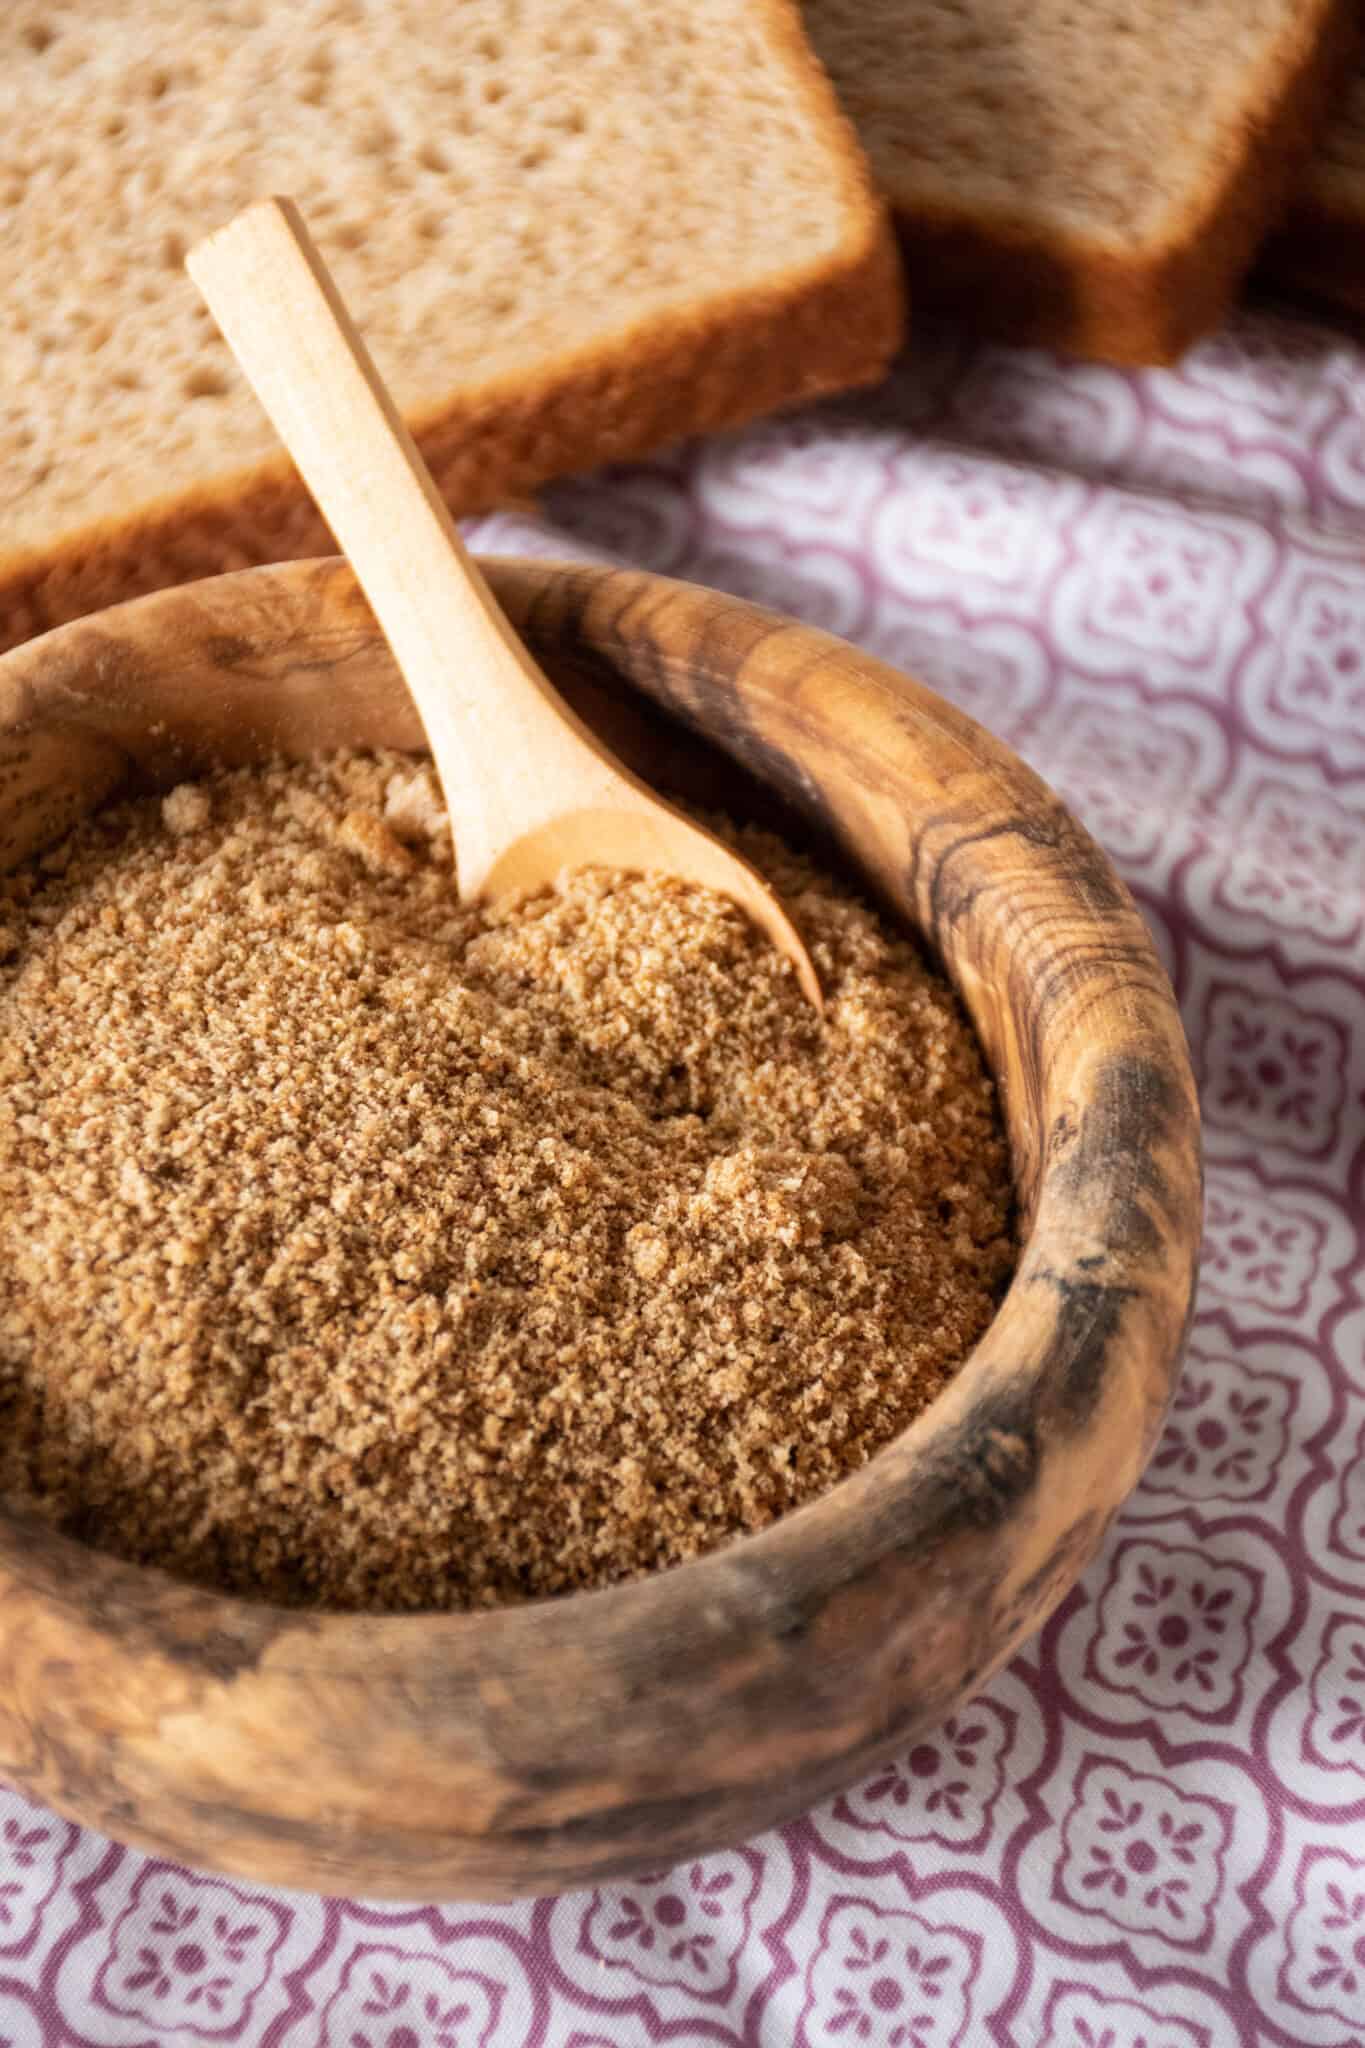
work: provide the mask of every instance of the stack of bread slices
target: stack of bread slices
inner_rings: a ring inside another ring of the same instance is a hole
[[[880,377],[903,335],[905,301],[949,309],[975,330],[1122,362],[1168,361],[1221,317],[1268,234],[1276,273],[1365,306],[1365,78],[1346,91],[1356,50],[1356,0],[804,0],[268,0],[7,0],[0,32],[0,647],[118,598],[230,566],[329,549],[328,537],[182,269],[185,247],[263,192],[296,197],[455,509],[477,511],[551,478]]]

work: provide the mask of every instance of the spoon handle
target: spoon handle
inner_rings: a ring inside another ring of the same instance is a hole
[[[511,628],[460,540],[450,515],[292,202],[273,198],[252,206],[190,251],[186,265],[351,565],[395,656],[421,717],[447,803],[455,840],[458,888],[465,899],[547,885],[566,869],[591,864],[676,875],[733,897],[788,958],[810,1003],[822,1007],[818,975],[800,936],[768,882],[750,865],[655,795],[610,754],[556,692]]]
[[[634,802],[635,784],[556,693],[513,631],[460,540],[453,521],[292,201],[275,198],[256,203],[190,251],[186,266],[348,559],[398,661],[425,728],[455,830],[460,894],[475,899],[505,847],[569,809],[614,808]]]

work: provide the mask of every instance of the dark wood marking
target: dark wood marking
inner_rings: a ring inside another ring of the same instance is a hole
[[[408,1898],[507,1896],[580,1884],[689,1856],[792,1814],[930,1727],[995,1669],[1066,1593],[1137,1477],[1172,1389],[1191,1304],[1201,1213],[1198,1113],[1180,1022],[1139,916],[1100,852],[1032,773],[960,712],[848,646],[730,599],[636,573],[503,561],[486,565],[498,597],[567,694],[639,766],[692,795],[742,803],[759,786],[835,851],[941,956],[972,1015],[1000,1084],[1029,1233],[1018,1276],[975,1355],[932,1409],[860,1473],[767,1531],[643,1583],[525,1608],[470,1616],[348,1617],[295,1614],[214,1596],[84,1550],[17,1509],[0,1510],[0,1772],[65,1812],[164,1854],[280,1883]],[[324,560],[260,568],[168,591],[64,627],[0,659],[0,860],[14,862],[122,783],[161,787],[207,764],[351,744],[419,748],[420,726],[346,565]]]

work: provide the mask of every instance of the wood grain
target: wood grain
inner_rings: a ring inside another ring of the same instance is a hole
[[[726,774],[747,773],[857,868],[943,958],[974,1019],[1000,1083],[1028,1232],[1018,1273],[993,1326],[946,1394],[860,1473],[767,1531],[652,1580],[557,1602],[479,1615],[375,1618],[301,1615],[216,1597],[83,1550],[14,1509],[0,1514],[0,1775],[106,1832],[185,1860],[286,1884],[412,1898],[501,1897],[580,1884],[698,1853],[798,1811],[942,1719],[1035,1629],[1084,1567],[1141,1471],[1172,1390],[1193,1294],[1201,1215],[1199,1125],[1192,1076],[1171,994],[1135,909],[1102,855],[1041,782],[979,728],[923,688],[839,642],[727,598],[640,574],[527,563],[488,563],[494,593],[557,683],[634,764],[718,792]],[[376,627],[344,564],[318,561],[254,570],[167,592],[65,627],[0,659],[0,855],[12,862],[117,787],[162,786],[211,762],[346,744],[417,747],[421,730]]]

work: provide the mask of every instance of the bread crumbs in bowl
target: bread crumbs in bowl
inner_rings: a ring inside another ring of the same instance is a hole
[[[493,563],[494,591],[551,675],[643,773],[749,821],[735,829],[795,906],[827,987],[823,1023],[730,906],[671,884],[587,873],[560,894],[490,915],[457,906],[417,719],[348,570],[330,561],[250,571],[154,596],[60,629],[0,661],[0,845],[6,866],[0,1174],[3,1191],[0,1774],[83,1821],[182,1860],[323,1890],[431,1898],[543,1892],[693,1855],[795,1812],[942,1718],[1037,1626],[1083,1568],[1140,1472],[1171,1391],[1191,1300],[1200,1223],[1198,1110],[1174,1002],[1135,910],[1099,852],[1035,776],[966,718],[851,647],[713,593],[636,573]]]
[[[589,870],[491,914],[453,900],[450,841],[433,772],[399,756],[349,753],[231,771],[109,806],[0,884],[11,958],[0,966],[0,1485],[95,1547],[249,1597],[359,1611],[463,1608],[592,1588],[685,1560],[826,1490],[912,1421],[985,1331],[1013,1267],[1009,1164],[989,1081],[966,1019],[908,938],[770,833],[733,834],[800,914],[820,961],[826,1011],[817,1018],[784,959],[729,901],[671,879]]]

